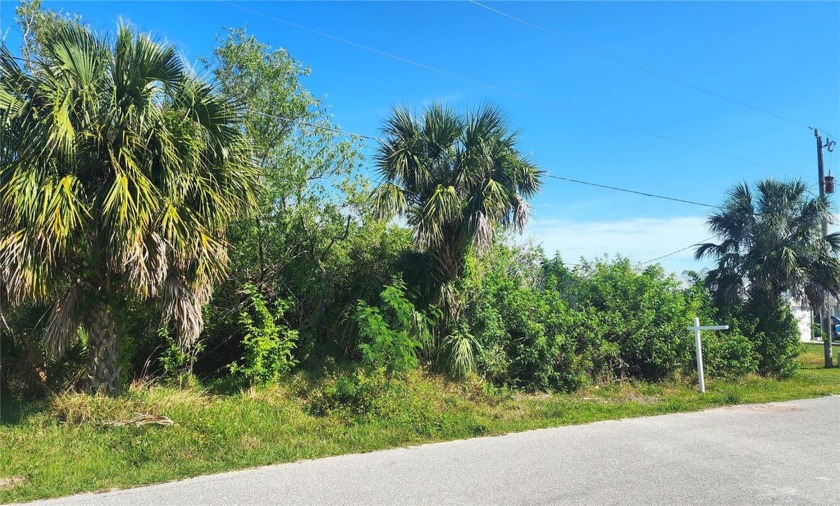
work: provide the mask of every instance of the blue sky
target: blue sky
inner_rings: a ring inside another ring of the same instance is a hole
[[[249,32],[275,47],[283,47],[313,70],[304,83],[313,93],[324,97],[336,123],[349,131],[375,136],[392,105],[403,104],[419,109],[437,99],[462,110],[489,101],[503,108],[520,132],[521,149],[550,174],[718,205],[731,185],[768,177],[816,179],[816,151],[813,133],[804,126],[724,100],[657,76],[562,39],[557,34],[691,84],[840,136],[840,2],[491,2],[488,6],[540,27],[529,26],[469,2],[43,2],[47,8],[79,13],[97,29],[112,30],[120,17],[177,45],[189,61],[211,54],[215,35],[225,27],[247,26]],[[558,250],[566,262],[617,252],[642,263],[709,237],[704,224],[707,208],[548,179],[534,203],[534,217],[524,239],[542,243],[548,253]],[[18,45],[19,33],[13,28],[15,1],[0,1],[0,27],[10,45]],[[660,260],[667,270],[678,271],[701,268],[688,250]],[[461,77],[456,78],[290,25],[297,25]],[[839,149],[826,156],[826,167],[840,171]]]

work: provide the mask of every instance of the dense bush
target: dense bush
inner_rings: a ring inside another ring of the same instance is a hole
[[[417,311],[413,304],[406,298],[406,287],[402,281],[396,279],[380,293],[382,307],[372,307],[362,300],[358,301],[355,318],[363,339],[359,345],[363,363],[371,369],[382,368],[388,373],[401,373],[415,368],[418,364],[417,351],[431,340],[430,329],[432,322],[424,313]]]
[[[680,374],[692,375],[695,367],[693,340],[686,328],[696,315],[705,321],[716,317],[707,292],[700,286],[685,288],[672,276],[666,276],[661,267],[634,268],[625,258],[581,263],[574,271],[567,269],[559,258],[545,259],[540,251],[497,246],[490,253],[471,259],[464,288],[470,296],[465,317],[479,345],[477,365],[479,373],[491,382],[525,388],[571,390],[589,382],[620,378],[659,380]],[[733,376],[754,372],[759,368],[754,344],[743,335],[744,325],[734,324],[731,332],[707,333],[704,345],[706,366],[712,375]]]
[[[685,327],[700,310],[701,300],[692,296],[694,292],[682,290],[674,276],[666,276],[660,265],[650,266],[641,271],[633,268],[628,260],[620,258],[611,263],[601,261],[583,263],[577,272],[581,279],[577,289],[578,305],[590,307],[597,315],[598,331],[602,339],[617,346],[621,375],[652,380],[658,380],[683,370],[690,358],[692,352],[690,336]]]
[[[472,258],[468,264],[468,277],[464,288],[468,294],[466,319],[479,347],[477,362],[478,371],[488,379],[496,383],[531,388],[570,390],[582,384],[587,373],[582,370],[576,343],[569,330],[575,327],[577,316],[556,291],[542,289],[538,286],[539,276],[538,252],[498,247],[479,258]]]
[[[788,305],[780,302],[769,305],[761,294],[752,294],[744,305],[747,324],[745,333],[751,337],[758,361],[758,372],[764,375],[783,377],[789,377],[796,370],[796,363],[795,359],[801,351],[799,332],[797,323]]]
[[[753,335],[754,328],[749,317],[745,316],[745,308],[741,305],[730,305],[720,308],[715,306],[707,288],[697,276],[692,276],[691,284],[687,290],[694,293],[694,297],[701,302],[701,308],[697,315],[701,320],[701,324],[720,324],[730,326],[729,330],[722,332],[706,332],[702,335],[704,367],[710,377],[736,377],[751,373],[757,373],[759,357],[753,341],[749,336]]]
[[[229,367],[232,374],[238,376],[252,384],[266,384],[276,382],[296,364],[292,355],[298,336],[298,332],[290,329],[284,323],[283,319],[289,306],[288,302],[282,299],[275,300],[272,309],[255,286],[248,284],[244,290],[250,299],[250,307],[240,312],[239,320],[244,336],[242,341],[244,352],[241,362],[234,362]]]

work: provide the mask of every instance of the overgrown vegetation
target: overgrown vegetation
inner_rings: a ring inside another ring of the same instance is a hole
[[[270,309],[266,301],[254,285],[248,284],[245,288],[245,292],[250,298],[250,308],[246,308],[239,314],[239,322],[244,331],[242,342],[243,352],[241,363],[233,362],[229,367],[232,374],[236,377],[241,377],[251,384],[268,384],[276,382],[297,363],[292,354],[299,336],[297,331],[289,329],[282,321],[290,305],[287,301],[280,299],[275,302],[274,308]]]
[[[371,370],[382,368],[388,373],[400,373],[414,369],[418,364],[417,353],[420,348],[431,340],[430,325],[431,321],[425,314],[418,312],[414,306],[406,297],[404,283],[397,279],[390,286],[386,286],[380,295],[383,308],[372,307],[362,300],[358,302],[355,318],[362,338],[359,347],[362,357],[362,363]]]
[[[203,328],[202,308],[225,273],[227,253],[224,231],[234,217],[248,213],[255,202],[255,173],[250,140],[242,130],[241,111],[234,100],[192,73],[172,46],[159,43],[125,25],[119,26],[112,44],[73,19],[58,24],[53,17],[36,17],[32,29],[37,35],[23,67],[4,44],[0,50],[0,204],[0,280],[3,305],[14,310],[38,307],[44,311],[43,340],[51,357],[59,358],[84,335],[91,389],[116,393],[120,373],[118,351],[123,330],[120,316],[132,304],[156,300],[165,325],[170,327],[182,348],[193,346]]]
[[[507,246],[503,233],[522,229],[528,217],[528,200],[539,190],[542,172],[517,150],[515,133],[500,110],[488,105],[463,114],[437,103],[416,116],[407,108],[397,108],[386,121],[375,165],[384,181],[375,190],[365,177],[358,139],[340,137],[321,104],[301,83],[310,70],[281,49],[273,49],[237,28],[219,35],[214,54],[204,62],[216,81],[208,84],[189,73],[172,48],[121,26],[112,48],[72,16],[43,11],[35,0],[23,3],[18,11],[23,34],[22,64],[3,45],[0,107],[3,123],[0,186],[3,340],[3,394],[28,396],[86,386],[111,392],[134,381],[220,379],[241,386],[277,383],[296,368],[317,369],[328,363],[356,362],[397,375],[419,367],[454,378],[519,389],[569,391],[618,379],[666,380],[693,374],[691,342],[683,327],[693,317],[730,323],[733,330],[708,337],[707,367],[716,374],[735,377],[754,372],[782,377],[792,375],[797,351],[795,323],[783,298],[789,293],[819,304],[837,291],[838,235],[820,237],[819,222],[829,209],[827,200],[805,198],[802,183],[761,182],[755,200],[746,185],[734,188],[722,211],[708,221],[723,243],[702,245],[697,256],[714,255],[720,266],[685,286],[656,265],[640,269],[621,258],[584,261],[573,270],[536,248]],[[382,220],[402,215],[408,227]]]
[[[18,12],[24,35],[21,63],[4,44],[0,53],[0,311],[2,417],[0,477],[21,477],[0,498],[21,499],[152,482],[204,472],[404,444],[633,415],[662,413],[722,404],[838,393],[837,371],[797,370],[798,332],[784,296],[794,294],[818,304],[837,292],[838,235],[821,236],[819,221],[829,209],[828,201],[806,199],[798,183],[764,182],[755,205],[746,187],[739,187],[709,223],[723,242],[700,247],[719,262],[717,269],[683,283],[657,265],[638,267],[621,257],[584,260],[574,268],[534,247],[512,245],[505,234],[521,230],[528,217],[528,201],[539,189],[542,172],[517,150],[515,131],[492,105],[463,113],[436,104],[418,115],[399,107],[388,119],[375,164],[384,182],[374,189],[360,153],[360,139],[339,135],[320,100],[302,86],[309,69],[282,49],[273,49],[240,29],[224,31],[206,65],[215,82],[205,82],[191,74],[170,47],[121,26],[112,46],[92,34],[78,19],[42,10],[35,0],[24,2]],[[703,335],[711,395],[700,397],[690,391],[696,373],[691,335],[684,329],[694,317],[730,325],[731,330]],[[105,428],[103,421],[129,419],[137,412],[171,417],[175,427]],[[78,393],[88,390],[111,393],[114,397]]]

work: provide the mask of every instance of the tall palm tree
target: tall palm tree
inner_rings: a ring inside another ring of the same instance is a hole
[[[128,300],[162,298],[163,319],[174,326],[179,343],[186,348],[196,339],[203,325],[201,307],[224,272],[227,256],[223,230],[234,215],[253,206],[256,175],[247,138],[243,135],[238,107],[192,73],[170,45],[159,43],[121,24],[111,45],[74,21],[53,30],[23,70],[4,44],[0,52],[0,298],[13,305],[50,304],[44,339],[52,353],[60,355],[82,334],[87,335],[90,379],[93,390],[115,392],[118,378],[117,355],[119,312]]]
[[[727,303],[742,299],[748,293],[763,298],[766,303],[775,306],[781,303],[784,295],[788,294],[799,300],[808,301],[812,307],[821,308],[829,297],[840,295],[840,262],[837,257],[840,252],[840,233],[822,234],[823,221],[832,222],[831,208],[826,198],[809,197],[806,185],[801,181],[780,181],[768,179],[758,182],[755,195],[745,182],[731,189],[720,212],[711,215],[708,220],[709,227],[722,241],[718,244],[712,243],[700,244],[695,253],[695,258],[713,257],[718,265],[707,273],[706,281],[720,303]]]
[[[492,241],[496,226],[522,231],[529,217],[528,201],[540,188],[542,172],[516,149],[516,135],[498,109],[487,105],[462,117],[449,108],[434,104],[424,111],[421,117],[415,117],[404,107],[396,108],[386,122],[383,142],[379,148],[376,162],[379,173],[385,182],[377,188],[374,197],[374,209],[383,217],[404,216],[414,231],[415,244],[433,257],[439,284],[443,285],[458,278],[462,273],[467,252],[470,246],[486,246]]]
[[[405,108],[396,108],[386,122],[383,141],[378,150],[377,168],[384,181],[374,193],[374,211],[382,217],[403,216],[413,230],[415,243],[423,253],[419,259],[426,293],[442,310],[443,317],[438,323],[437,338],[426,344],[426,355],[453,375],[461,376],[473,369],[474,341],[468,333],[459,330],[457,323],[463,305],[454,282],[462,275],[469,249],[487,247],[492,241],[497,227],[522,231],[529,217],[529,199],[540,189],[542,172],[517,150],[516,134],[498,109],[486,105],[461,117],[451,109],[435,104],[426,109],[418,119]]]

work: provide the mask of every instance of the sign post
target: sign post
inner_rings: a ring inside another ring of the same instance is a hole
[[[693,330],[695,335],[696,355],[698,375],[699,385],[699,390],[701,393],[705,393],[705,387],[703,367],[701,336],[701,330],[725,330],[729,329],[729,325],[722,325],[700,326],[699,317],[694,317],[694,326],[687,327],[687,330]]]

